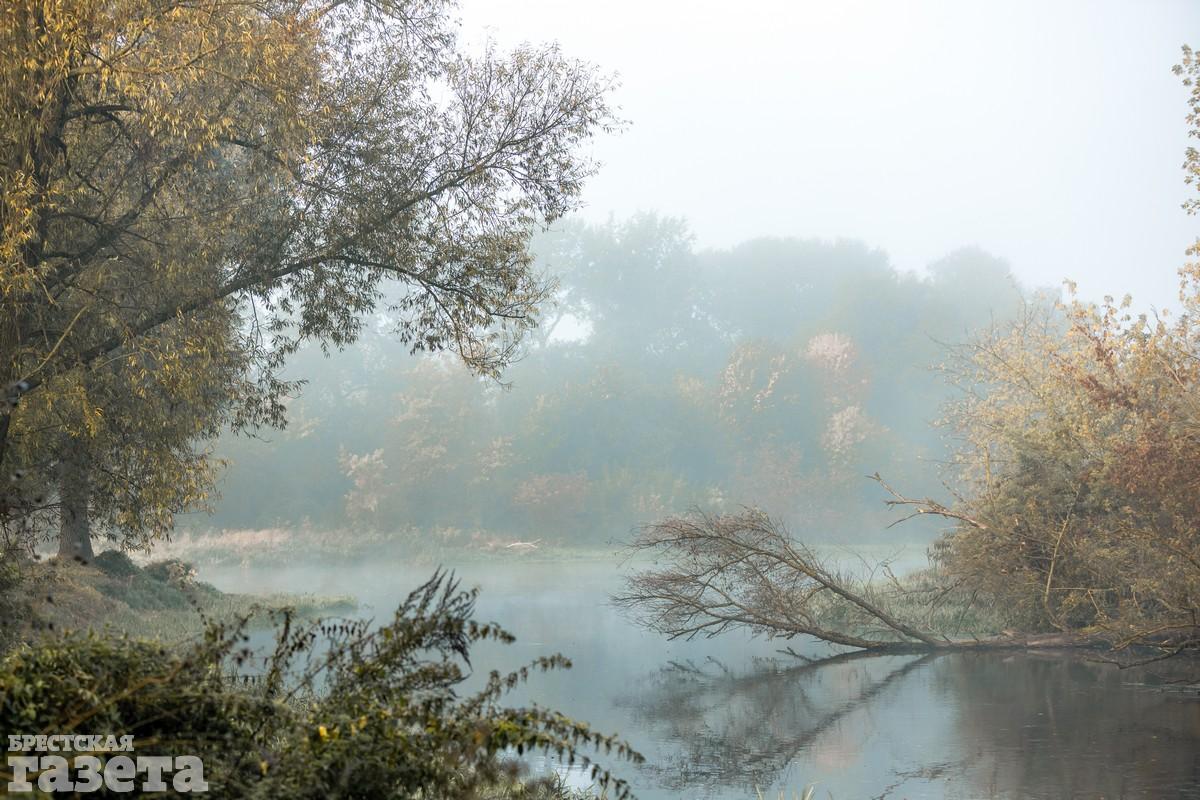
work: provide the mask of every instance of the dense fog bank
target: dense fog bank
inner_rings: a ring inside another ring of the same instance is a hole
[[[727,250],[697,251],[684,221],[645,214],[599,226],[571,222],[537,238],[534,249],[539,268],[560,278],[555,304],[546,308],[521,360],[504,372],[504,384],[474,377],[450,359],[412,359],[389,332],[389,319],[378,316],[353,346],[329,359],[315,346],[300,351],[290,368],[308,383],[289,406],[290,426],[261,440],[226,436],[216,449],[228,462],[215,515],[188,519],[188,527],[257,528],[276,526],[351,527],[434,535],[440,543],[476,545],[517,538],[576,545],[601,545],[635,525],[695,506],[712,509],[758,504],[819,540],[854,541],[878,537],[888,517],[879,487],[863,476],[880,470],[916,493],[941,491],[939,467],[951,445],[935,422],[952,390],[937,369],[971,333],[1014,316],[1028,297],[1002,260],[974,248],[960,250],[931,265],[923,278],[893,269],[886,254],[857,241],[756,239]]]

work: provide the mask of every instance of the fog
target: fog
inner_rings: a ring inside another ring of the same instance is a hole
[[[698,250],[684,221],[645,214],[604,225],[564,222],[532,243],[538,266],[558,277],[557,296],[518,360],[497,380],[474,377],[452,359],[410,356],[380,316],[355,345],[328,357],[315,345],[299,351],[289,369],[309,383],[289,405],[289,427],[257,439],[226,437],[217,452],[229,461],[215,515],[194,518],[197,525],[258,530],[275,526],[376,531],[410,554],[442,546],[489,550],[516,542],[602,549],[624,541],[632,528],[696,508],[728,512],[747,504],[761,507],[818,542],[924,541],[937,528],[913,522],[897,533],[885,529],[897,517],[884,504],[886,493],[866,476],[880,472],[912,494],[941,494],[954,431],[936,424],[943,405],[956,396],[939,368],[956,362],[960,343],[1054,297],[1020,285],[1003,262],[977,249],[959,250],[934,263],[923,278],[896,272],[885,254],[859,242],[758,238],[729,249]],[[371,549],[370,540],[353,534],[346,546]]]
[[[207,759],[216,797],[409,797],[485,800],[888,798],[1200,797],[1200,491],[1200,226],[1200,55],[1200,5],[1182,0],[807,0],[757,3],[510,0],[9,1],[0,29],[0,358],[0,725],[27,749],[87,721]],[[44,755],[38,785],[70,777]]]
[[[462,8],[462,35],[476,47],[548,40],[616,75],[623,128],[589,145],[600,166],[578,213],[533,238],[536,267],[559,282],[553,301],[502,383],[472,377],[450,359],[410,358],[377,318],[354,346],[328,359],[314,346],[298,353],[293,373],[311,382],[289,408],[292,426],[265,441],[223,439],[217,452],[230,460],[216,513],[184,526],[245,531],[192,537],[181,552],[215,560],[225,585],[336,592],[353,585],[371,610],[388,606],[412,561],[450,563],[484,591],[484,609],[512,622],[524,642],[515,653],[485,652],[505,666],[557,645],[578,656],[577,675],[535,683],[528,693],[626,732],[650,760],[632,779],[640,797],[731,797],[817,785],[836,797],[1015,797],[1196,795],[1192,733],[1155,673],[1122,672],[1027,654],[993,659],[917,656],[851,662],[800,636],[799,654],[741,628],[699,641],[652,638],[607,603],[631,568],[605,552],[631,541],[633,529],[679,514],[762,508],[848,575],[921,575],[927,545],[954,528],[934,516],[890,527],[903,514],[870,475],[877,472],[913,497],[953,497],[960,489],[959,440],[944,416],[964,394],[962,346],[1062,299],[1069,279],[1085,302],[1132,293],[1139,309],[1179,309],[1179,269],[1196,228],[1184,211],[1185,89],[1173,72],[1184,32],[1200,24],[1200,8],[1190,3],[793,2],[749,5],[613,1],[601,4],[469,0]],[[971,598],[951,602],[945,631],[1001,629]],[[556,772],[581,788],[590,781],[552,761],[532,760],[535,773]],[[1162,737],[1126,726],[1160,719]],[[237,564],[302,564],[269,572]],[[341,567],[309,571],[310,558]]]
[[[1200,22],[1200,6],[1186,1],[941,2],[762,2],[737,7],[717,2],[647,2],[561,3],[542,0],[471,0],[463,5],[463,34],[478,41],[489,35],[502,43],[555,40],[566,52],[618,73],[622,85],[615,96],[631,126],[619,136],[605,137],[594,148],[604,167],[586,189],[587,217],[595,222],[645,209],[688,218],[701,245],[726,246],[760,235],[857,238],[884,250],[900,270],[919,270],[956,248],[974,244],[1010,262],[1016,275],[1029,285],[1052,285],[1072,277],[1088,297],[1131,292],[1145,305],[1167,306],[1177,301],[1176,271],[1196,231],[1178,206],[1188,194],[1179,168],[1187,141],[1183,123],[1185,90],[1170,70],[1188,33]]]
[[[490,3],[465,4],[460,29],[471,48],[547,40],[617,76],[623,126],[588,145],[602,167],[584,191],[584,209],[532,240],[537,269],[559,283],[521,357],[496,381],[472,378],[451,359],[415,359],[389,333],[386,313],[367,321],[361,341],[327,359],[314,343],[292,360],[288,374],[308,385],[291,403],[289,430],[220,441],[216,452],[228,460],[215,515],[185,517],[184,528],[357,527],[399,537],[410,546],[498,547],[513,541],[601,547],[623,539],[632,527],[692,508],[763,507],[812,539],[829,542],[926,541],[940,529],[914,523],[894,533],[881,489],[864,477],[879,471],[913,494],[945,493],[955,431],[935,426],[955,394],[937,369],[954,360],[955,348],[1019,313],[1024,303],[1052,303],[1066,278],[1077,282],[1083,300],[1133,293],[1140,308],[1177,306],[1178,276],[1194,222],[1182,211],[1185,90],[1171,68],[1180,54],[1179,34],[1200,12],[1184,3],[1135,4],[783,3],[734,12],[721,5]],[[287,502],[262,504],[263,492]]]

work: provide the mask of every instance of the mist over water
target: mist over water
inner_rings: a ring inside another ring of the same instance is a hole
[[[769,641],[735,631],[714,639],[670,641],[633,625],[608,602],[626,568],[602,561],[547,562],[510,560],[461,564],[455,571],[465,586],[480,586],[479,619],[501,621],[518,639],[512,646],[486,645],[471,654],[480,671],[516,669],[535,657],[561,652],[573,661],[572,670],[538,674],[509,698],[513,705],[539,704],[588,721],[604,732],[618,731],[648,758],[644,767],[617,766],[640,798],[739,798],[797,792],[812,784],[836,798],[1097,798],[1200,798],[1200,700],[1172,685],[1172,670],[1131,670],[1054,655],[901,655],[812,663],[778,651],[788,646],[807,658],[830,656],[837,649],[801,640]],[[364,603],[363,614],[386,618],[405,593],[427,579],[432,567],[379,561],[345,568],[223,569],[208,573],[220,588],[356,593]],[[578,787],[590,784],[583,774],[537,756],[527,759],[534,774],[559,769]],[[896,559],[896,570],[918,563],[920,553],[908,552]]]
[[[209,568],[205,576],[223,589],[354,594],[364,615],[382,618],[441,561],[480,592],[479,615],[516,633],[515,646],[484,645],[471,655],[482,675],[560,651],[575,662],[572,671],[537,675],[509,700],[540,704],[628,738],[649,760],[622,770],[640,798],[738,798],[815,789],[832,798],[1200,798],[1200,700],[1176,688],[1171,666],[1131,669],[1060,654],[854,656],[804,638],[769,641],[735,629],[713,639],[670,640],[637,626],[609,602],[631,568],[609,555],[631,528],[695,509],[719,514],[759,506],[847,572],[908,575],[929,565],[925,548],[949,528],[926,517],[888,528],[906,510],[866,476],[879,473],[910,497],[950,498],[963,489],[960,430],[942,423],[958,401],[984,390],[961,369],[972,344],[1045,312],[1053,335],[1064,332],[1062,280],[1078,280],[1083,300],[1133,291],[1142,307],[1177,307],[1175,274],[1192,229],[1179,209],[1180,89],[1171,73],[1181,29],[1200,20],[1186,4],[1034,4],[766,4],[737,13],[712,4],[571,6],[467,2],[462,13],[467,41],[551,39],[618,72],[630,130],[590,145],[606,166],[586,191],[583,211],[533,238],[536,268],[557,282],[504,384],[472,376],[451,359],[412,355],[389,334],[397,319],[385,311],[366,321],[357,341],[330,356],[315,346],[301,348],[288,370],[309,383],[289,404],[290,427],[264,441],[224,438],[217,452],[229,460],[215,516],[185,523],[214,562],[282,565]],[[579,770],[536,756],[526,760],[535,774],[557,770],[582,789],[590,783]]]
[[[609,800],[609,768],[645,800],[1200,799],[1200,164],[1200,60],[1187,42],[1200,28],[1200,4],[1186,0],[947,0],[641,1],[457,0],[7,0],[0,22],[0,638],[0,727],[56,733],[90,720],[207,758],[218,797]],[[506,674],[561,652],[574,668],[530,675],[497,703]],[[75,791],[48,755],[37,783]],[[350,598],[359,604],[347,625],[318,618]],[[496,761],[518,754],[536,781]],[[450,592],[446,573],[479,595]]]

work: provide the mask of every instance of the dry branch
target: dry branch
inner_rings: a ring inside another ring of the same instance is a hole
[[[1100,641],[1088,636],[1059,633],[1039,636],[1007,635],[966,641],[949,639],[916,626],[889,607],[889,598],[869,581],[830,568],[810,549],[792,539],[783,526],[759,510],[746,509],[737,514],[711,515],[699,512],[666,520],[640,530],[631,545],[633,556],[652,557],[658,566],[628,576],[624,592],[613,599],[642,625],[672,638],[711,637],[738,627],[776,639],[809,636],[835,644],[878,652],[917,652],[952,649],[1057,648],[1101,645]]]
[[[867,477],[876,482],[894,498],[883,502],[890,508],[906,507],[912,510],[907,515],[890,523],[889,528],[915,517],[926,515],[938,516],[957,521],[980,530],[988,530],[988,526],[980,521],[964,514],[953,510],[931,498],[911,498],[903,495],[891,486],[877,472]]]

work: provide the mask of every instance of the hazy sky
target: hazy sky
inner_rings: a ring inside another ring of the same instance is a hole
[[[599,220],[644,209],[687,217],[701,245],[724,246],[760,234],[859,238],[886,250],[901,269],[918,269],[959,246],[975,244],[1010,261],[1020,278],[1044,286],[1072,276],[1089,296],[1132,291],[1139,305],[1173,303],[1184,251],[1200,231],[1200,218],[1188,218],[1179,207],[1188,192],[1182,181],[1187,91],[1170,71],[1184,43],[1200,46],[1200,2],[1160,0],[876,2],[853,0],[730,3],[641,1],[464,0],[462,15],[465,38],[478,41],[485,29],[501,44],[558,40],[566,52],[618,73],[622,84],[616,98],[631,126],[622,134],[596,143],[595,152],[605,165],[586,191],[587,218]]]

